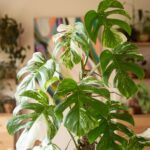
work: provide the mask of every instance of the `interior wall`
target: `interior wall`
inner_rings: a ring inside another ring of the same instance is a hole
[[[17,21],[22,23],[23,27],[25,30],[24,34],[22,35],[21,42],[24,45],[29,45],[31,46],[31,50],[27,52],[27,60],[32,56],[34,44],[33,31],[33,20],[35,17],[46,16],[83,16],[87,10],[91,9],[95,9],[97,5],[99,2],[99,0],[0,0],[0,16],[7,14],[11,17],[15,18]],[[131,15],[132,9],[133,1],[135,1],[135,7],[136,9],[140,8],[145,9],[149,9],[150,4],[150,0],[123,0],[121,1],[126,1],[126,7],[130,13]],[[64,130],[61,130],[56,138],[56,140],[59,145],[64,150],[70,138]],[[0,57],[4,57],[2,55],[2,53]],[[74,148],[70,147],[70,150]]]

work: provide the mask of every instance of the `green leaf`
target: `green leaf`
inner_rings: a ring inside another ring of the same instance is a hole
[[[49,99],[47,95],[41,90],[36,91],[34,90],[27,90],[29,91],[24,91],[21,95],[21,96],[33,99],[44,105],[48,105],[49,103]]]
[[[54,123],[50,120],[49,116],[45,115],[45,118],[47,122],[48,127],[48,131],[47,134],[49,139],[51,140],[55,135],[57,131],[57,128]]]
[[[108,112],[108,108],[105,103],[102,102],[92,97],[92,94],[97,94],[105,98],[106,97],[110,97],[109,91],[102,86],[102,84],[98,84],[99,81],[95,79],[94,81],[92,78],[87,78],[82,80],[77,84],[74,80],[70,79],[64,79],[59,85],[56,91],[55,96],[63,96],[64,98],[63,102],[62,102],[57,106],[55,110],[56,114],[59,119],[62,119],[62,113],[68,108],[72,109],[68,112],[68,113],[65,119],[65,126],[72,132],[79,136],[81,136],[89,132],[91,127],[91,129],[92,129],[98,125],[97,117],[102,116],[107,116]],[[71,123],[74,122],[73,124]]]
[[[143,69],[139,66],[133,62],[133,63],[128,62],[128,59],[135,59],[135,61],[137,57],[142,57],[139,53],[135,46],[133,44],[126,42],[124,43],[119,45],[115,47],[112,51],[106,50],[101,53],[100,58],[101,65],[103,76],[104,81],[106,85],[108,85],[108,81],[113,71],[115,71],[114,80],[114,86],[117,87],[121,94],[128,98],[132,96],[137,90],[137,86],[136,85],[128,75],[128,73],[129,71],[136,74],[136,76],[140,78],[140,79],[144,77],[144,73]]]
[[[55,43],[56,45],[53,52],[56,57],[58,53],[59,51],[59,55],[58,56],[62,62],[67,68],[71,69],[75,66],[73,65],[80,63],[82,58],[82,55],[89,55],[90,45],[90,41],[88,36],[82,23],[81,22],[77,22],[73,25],[62,25],[62,24],[57,28],[61,28],[64,30],[62,31],[61,31],[53,37],[57,37],[56,43]],[[60,44],[60,41],[62,41],[62,44]]]
[[[117,130],[122,132],[123,133],[129,136],[129,137],[133,136],[133,131],[131,130],[126,126],[121,123],[116,122],[115,124],[114,122],[114,126],[118,129]]]
[[[58,77],[54,77],[52,78],[46,82],[44,88],[47,90],[49,86],[50,86],[60,80],[59,79]]]
[[[143,70],[139,65],[132,63],[126,62],[128,63],[124,63],[123,66],[126,71],[131,71],[140,79],[142,79],[144,76],[144,71]]]
[[[124,34],[114,29],[115,27],[113,26],[117,26],[119,27],[125,31],[130,35],[131,33],[131,28],[128,23],[120,19],[111,19],[110,15],[116,15],[114,14],[122,15],[128,18],[130,18],[127,12],[125,11],[123,6],[119,1],[115,0],[104,0],[99,3],[99,4],[97,12],[95,10],[91,10],[87,12],[84,18],[85,24],[86,29],[92,41],[95,42],[97,38],[99,29],[104,28],[102,36],[102,43],[103,43],[105,47],[112,48],[121,43],[126,41],[127,39]],[[119,8],[117,9],[111,9],[113,8]],[[110,8],[111,10],[108,9]]]
[[[62,121],[63,117],[63,114],[62,114],[65,109],[66,109],[74,103],[75,100],[76,99],[70,96],[69,98],[68,98],[64,101],[56,106],[55,111],[57,118]]]
[[[125,76],[119,73],[118,73],[117,77],[116,75],[117,81],[115,84],[117,84],[117,88],[119,89],[120,93],[124,95],[124,96],[128,98],[135,94],[138,88],[137,87],[133,80],[129,78],[127,74]],[[116,79],[115,80],[116,82]]]
[[[92,86],[90,87],[86,85],[84,86],[85,85],[80,85],[79,88],[85,92],[92,93],[90,94],[94,93],[92,94],[98,94],[98,95],[109,99],[110,97],[110,92],[105,88],[99,88]]]
[[[114,9],[116,10],[111,10],[106,12],[106,16],[117,14],[122,15],[130,19],[131,19],[130,15],[128,14],[129,13],[122,9]]]
[[[114,101],[112,99],[111,104],[112,104],[110,109],[113,110],[120,110],[127,111],[128,110],[128,106],[124,104],[120,103],[122,102]]]
[[[121,33],[116,31],[116,30],[108,28],[105,28],[103,32],[102,42],[105,47],[113,48],[117,45],[121,43],[126,40],[125,36]]]
[[[130,123],[130,124],[134,124],[134,122],[132,117],[129,113],[122,111],[124,112],[117,112],[120,111],[120,107],[122,110],[122,104],[118,102],[112,101],[107,101],[106,103],[107,107],[109,107],[107,114],[107,116],[100,116],[99,114],[99,125],[100,126],[96,127],[87,134],[88,139],[90,143],[94,143],[96,140],[98,143],[96,146],[96,150],[104,150],[108,149],[113,150],[124,150],[125,145],[129,144],[128,143],[128,139],[130,139],[134,134],[134,132],[128,128],[126,124],[124,124],[124,121]],[[116,119],[118,120],[118,119],[122,121],[121,123],[118,121],[116,123]],[[124,134],[120,134],[120,132],[122,133]],[[124,108],[123,109],[124,111]]]
[[[55,76],[59,77],[58,73],[56,73],[57,70],[56,65],[53,59],[46,60],[46,58],[39,52],[35,52],[37,53],[34,53],[32,58],[29,61],[26,66],[19,71],[18,76],[19,80],[20,78],[24,78],[23,79],[17,88],[16,94],[16,98],[21,101],[23,101],[26,99],[22,97],[20,97],[20,94],[27,90],[34,90],[36,87],[36,81],[38,81],[38,82],[42,89],[43,88],[48,79],[49,80]]]
[[[82,96],[80,97],[85,104],[86,107],[84,108],[87,108],[89,112],[89,114],[91,114],[96,118],[101,116],[106,117],[108,116],[108,111],[109,113],[107,105],[103,102],[94,98],[83,95],[84,96],[80,95]]]
[[[132,150],[130,149],[135,150],[144,150],[145,146],[150,146],[149,140],[145,139],[141,137],[138,137],[134,135],[134,136],[131,137],[128,144],[126,145],[125,146],[126,150]]]
[[[98,10],[100,12],[102,12],[109,8],[118,8],[123,9],[124,8],[121,2],[120,2],[116,0],[103,0],[103,1],[99,3]]]
[[[130,35],[131,35],[131,28],[128,23],[127,23],[124,21],[117,19],[110,19],[106,20],[109,21],[107,22],[113,25],[117,25],[118,26],[125,31]]]
[[[96,42],[96,41],[98,34],[99,29],[102,24],[102,23],[99,18],[98,13],[97,15],[96,11],[92,10],[90,11],[88,11],[85,16],[84,19],[86,30],[87,30],[90,37],[95,44]]]
[[[27,130],[29,131],[34,125],[42,115],[46,121],[46,126],[47,124],[48,128],[47,135],[44,136],[46,137],[48,135],[49,140],[51,140],[54,136],[59,126],[59,123],[54,114],[54,112],[55,106],[51,105],[49,105],[49,99],[46,93],[41,90],[29,90],[24,92],[23,92],[21,96],[25,97],[30,98],[32,99],[32,103],[27,102],[23,103],[22,103],[15,108],[14,113],[15,116],[9,121],[7,127],[10,134],[13,134],[21,129]],[[20,112],[22,110],[31,110],[29,111],[22,111],[26,113],[19,115],[18,112]],[[36,102],[35,104],[33,101],[34,99]]]
[[[38,112],[42,112],[44,108],[41,104],[35,103],[31,103],[25,102],[20,104],[14,109],[13,114],[16,116],[19,112],[20,111],[23,109],[34,110],[32,111]]]
[[[56,114],[59,116],[61,116],[61,114],[66,108],[70,107],[71,109],[68,113],[65,119],[65,123],[64,123],[67,128],[68,129],[72,132],[79,136],[86,134],[91,128],[93,129],[96,125],[97,127],[97,121],[94,116],[94,114],[91,114],[87,104],[87,107],[83,104],[86,104],[83,100],[87,100],[85,95],[83,95],[77,92],[67,98],[64,102],[59,104],[56,109]],[[74,103],[74,107],[73,105]]]
[[[23,124],[22,125],[22,121],[33,118],[35,118],[33,119],[37,118],[37,114],[35,113],[31,113],[29,114],[25,114],[17,116],[15,116],[11,119],[8,121],[7,125],[7,129],[9,133],[10,134],[14,134],[19,130],[26,127],[27,128],[31,126],[29,126],[30,124],[29,123]],[[33,123],[31,122],[30,122],[31,124]]]
[[[70,130],[72,132],[79,136],[85,135],[87,133],[92,129],[96,127],[98,124],[97,120],[93,117],[91,116],[93,115],[88,115],[87,110],[83,108],[80,106],[74,106],[69,112],[66,117],[65,122],[64,124],[66,128]]]
[[[117,119],[128,122],[129,123],[133,125],[134,125],[134,121],[132,116],[128,113],[126,112],[120,113],[116,112],[118,113],[111,113],[111,118],[113,119]]]
[[[104,83],[98,80],[93,77],[88,76],[88,77],[83,78],[78,85],[80,89],[81,90],[85,92],[86,93],[99,95],[101,97],[105,97],[107,99],[111,98],[110,97],[110,93],[108,89],[104,88]]]
[[[61,80],[63,81],[59,83],[61,84],[59,84],[57,89],[54,95],[56,96],[54,97],[64,96],[69,93],[73,92],[77,87],[77,83],[73,80],[69,78],[65,78],[67,79]]]
[[[89,132],[87,136],[90,143],[92,144],[94,141],[95,143],[95,141],[99,136],[100,135],[105,132],[107,125],[105,121],[100,121],[99,126]]]

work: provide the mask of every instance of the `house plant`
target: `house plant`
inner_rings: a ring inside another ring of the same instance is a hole
[[[144,83],[140,83],[139,85],[138,83],[138,89],[134,96],[130,99],[132,100],[129,100],[129,107],[133,108],[133,113],[136,114],[148,114],[150,111],[150,98],[148,90],[148,88]]]
[[[1,51],[2,51],[9,55],[8,56],[10,60],[10,64],[14,67],[16,67],[16,61],[19,60],[21,61],[19,62],[23,62],[26,56],[25,52],[29,47],[27,48],[20,45],[19,40],[19,39],[21,35],[24,31],[21,24],[17,22],[14,18],[8,17],[6,14],[5,16],[0,18],[0,45]]]
[[[124,9],[123,5],[117,0],[103,0],[99,3],[97,11],[93,10],[88,11],[84,17],[85,25],[79,22],[72,25],[60,25],[57,29],[59,33],[54,36],[55,47],[51,58],[47,60],[45,58],[40,52],[34,53],[32,58],[25,67],[20,70],[18,74],[18,79],[23,78],[16,91],[16,97],[18,101],[18,105],[14,111],[14,116],[8,123],[7,127],[10,134],[13,134],[19,130],[24,129],[17,143],[17,149],[22,150],[33,149],[37,139],[43,143],[35,149],[49,150],[52,149],[60,149],[57,145],[53,143],[53,139],[56,134],[61,124],[64,124],[74,142],[76,149],[80,149],[115,150],[143,150],[145,146],[149,146],[150,142],[143,137],[137,135],[123,123],[116,121],[116,119],[124,121],[130,124],[134,125],[134,121],[131,115],[126,110],[128,109],[122,104],[114,100],[111,95],[113,93],[119,94],[113,91],[109,88],[111,84],[117,89],[122,96],[128,98],[135,94],[137,87],[133,80],[128,75],[128,70],[136,74],[138,78],[142,78],[144,74],[143,70],[135,63],[128,62],[129,58],[133,59],[135,61],[143,58],[136,46],[126,41],[126,37],[116,29],[116,26],[120,27],[129,34],[131,33],[131,29],[128,23],[122,20],[110,17],[112,14],[118,14],[130,18],[128,14]],[[85,68],[89,58],[89,54],[92,41],[95,42],[99,34],[100,29],[102,42],[104,48],[99,57],[99,61],[92,70],[87,71]],[[76,81],[71,78],[66,78],[60,73],[59,63],[63,63],[67,68],[72,69],[76,64],[80,64],[79,81]],[[31,110],[29,113],[19,114],[20,110]],[[47,91],[51,89],[51,95],[49,96]],[[56,99],[60,99],[60,103],[56,103]],[[124,133],[120,135],[117,131]]]

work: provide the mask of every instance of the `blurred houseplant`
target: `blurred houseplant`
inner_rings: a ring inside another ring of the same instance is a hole
[[[129,59],[134,59],[135,61],[143,58],[135,45],[126,41],[126,37],[116,29],[116,26],[120,27],[130,35],[131,33],[131,28],[125,21],[115,18],[109,17],[114,14],[118,14],[130,18],[128,14],[124,9],[123,5],[117,0],[103,0],[99,3],[97,11],[91,10],[87,12],[84,18],[85,24],[78,22],[73,25],[60,25],[57,29],[59,33],[55,35],[53,39],[55,46],[52,57],[47,60],[40,52],[34,53],[32,58],[25,67],[20,70],[18,74],[18,79],[23,78],[16,91],[16,98],[19,104],[14,111],[14,116],[8,123],[7,127],[10,134],[13,134],[22,128],[24,130],[17,143],[17,150],[37,149],[44,150],[59,149],[57,145],[52,142],[61,124],[65,126],[73,140],[76,149],[85,150],[91,150],[95,149],[100,150],[143,150],[145,146],[149,146],[150,142],[143,137],[136,134],[124,124],[114,121],[117,119],[122,120],[130,124],[134,125],[134,121],[131,115],[126,111],[121,111],[127,109],[120,103],[111,98],[111,94],[114,93],[110,87],[110,77],[113,81],[113,85],[124,97],[129,98],[134,95],[138,88],[134,82],[128,75],[128,71],[134,72],[138,78],[143,78],[144,74],[143,70],[135,63],[128,62]],[[104,50],[102,52],[99,57],[99,61],[92,70],[86,71],[86,65],[89,58],[89,54],[92,42],[96,42],[100,28],[102,30],[100,38],[101,37]],[[61,72],[59,66],[62,62],[66,68],[72,69],[76,64],[80,64],[79,81],[76,81],[71,78],[65,78]],[[33,110],[29,113],[20,115],[19,111],[24,110]],[[37,140],[42,142],[36,149],[34,146]],[[50,89],[53,93],[49,96],[47,91]],[[60,99],[60,103],[56,104],[56,99]],[[123,135],[119,135],[117,131],[121,131]],[[55,83],[56,89],[52,88]],[[100,70],[99,73],[95,71]],[[66,112],[64,116],[64,111]]]
[[[132,36],[136,39],[133,39],[138,42],[138,41],[141,42],[148,42],[150,39],[150,13],[149,11],[145,11],[141,9],[139,9],[138,12],[138,20],[133,26],[134,30],[133,34],[136,34]]]
[[[129,106],[133,108],[134,114],[138,114],[142,113],[145,114],[150,112],[150,98],[149,94],[148,89],[144,83],[140,83],[142,84],[138,84],[138,90],[131,100],[129,102]]]
[[[13,66],[17,65],[16,64],[16,61],[19,60],[22,62],[23,62],[26,56],[25,52],[26,50],[26,48],[22,46],[18,45],[20,44],[19,41],[20,36],[23,32],[24,31],[21,24],[17,23],[18,22],[14,19],[7,16],[0,18],[0,45],[1,51],[2,51],[8,54],[10,60],[10,64]]]

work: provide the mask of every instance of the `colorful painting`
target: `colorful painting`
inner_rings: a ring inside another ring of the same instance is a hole
[[[62,18],[56,17],[39,17],[34,19],[34,27],[35,47],[35,51],[39,51],[46,55],[49,53],[47,52],[52,52],[53,48],[54,48],[52,40],[52,35],[56,34],[57,32],[57,27],[61,24],[74,24],[76,22],[83,22],[83,18],[81,17],[60,17]],[[92,49],[91,47],[91,55],[95,61],[96,62],[98,62],[98,55],[100,54],[101,46],[99,41],[97,40],[96,46],[95,44],[93,47]]]

